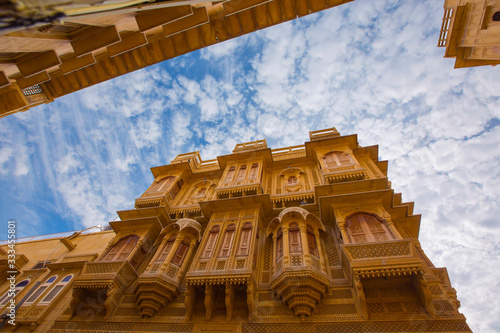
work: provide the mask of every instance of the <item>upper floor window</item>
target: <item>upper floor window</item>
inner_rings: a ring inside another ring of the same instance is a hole
[[[29,279],[26,279],[16,284],[15,289],[13,295],[11,291],[12,290],[7,290],[7,291],[0,299],[0,306],[2,306],[6,304],[10,299],[16,295],[22,290],[23,290],[30,281]]]
[[[236,168],[235,166],[231,166],[228,170],[228,172],[227,174],[224,182],[228,183],[232,181],[235,173]]]
[[[57,278],[57,276],[52,276],[38,288],[26,301],[24,304],[26,304],[26,305],[34,303],[40,296],[43,292],[45,292]]]
[[[290,253],[295,253],[300,252],[302,251],[301,244],[300,230],[297,223],[291,223],[289,229],[289,237]]]
[[[252,164],[249,175],[249,179],[252,180],[257,178],[258,173],[258,169],[259,165],[258,163],[253,163],[255,164]]]
[[[178,247],[176,252],[172,258],[171,262],[177,266],[181,266],[189,248],[190,240],[187,236],[181,242]]]
[[[343,152],[339,151],[336,151],[328,153],[323,157],[327,168],[332,168],[345,165],[349,165],[353,163],[353,162],[351,158],[348,153]]]
[[[163,248],[160,254],[156,259],[155,262],[161,262],[165,261],[174,243],[176,238],[176,234],[175,234],[170,237],[169,238]]]
[[[276,239],[276,260],[280,259],[283,255],[283,241],[282,228],[279,228],[277,232]]]
[[[361,243],[383,241],[394,239],[394,237],[385,224],[385,223],[380,220],[376,217],[372,215],[363,213],[359,213],[352,216],[346,220],[346,227],[347,233],[350,239],[354,243]]]
[[[500,11],[498,11],[494,13],[492,19],[492,21],[500,21]]]
[[[298,181],[297,177],[292,175],[293,176],[288,177],[287,184],[290,185],[297,184],[298,182]]]
[[[157,182],[154,183],[150,188],[148,192],[161,192],[161,190],[165,190],[174,182],[175,178],[176,177],[171,176],[163,178]]]
[[[183,185],[183,180],[181,179],[174,184],[176,185],[173,185],[171,191],[170,189],[170,193],[173,200],[174,199],[181,189]]]
[[[307,226],[307,237],[309,252],[310,254],[315,256],[318,257],[318,249],[315,235],[313,229],[309,226]]]
[[[102,260],[125,260],[133,250],[140,236],[135,235],[131,235],[121,239],[120,241],[113,246]]]
[[[220,229],[220,225],[216,225],[211,228],[211,229],[209,233],[207,241],[205,245],[205,247],[202,254],[202,258],[210,258],[212,255]]]
[[[252,226],[251,222],[246,222],[243,226],[241,231],[240,242],[238,247],[237,256],[245,256],[249,254],[250,245],[251,241]]]
[[[71,280],[73,277],[73,275],[67,275],[50,290],[50,292],[44,297],[40,303],[48,303],[52,301]]]
[[[247,166],[245,165],[241,165],[243,166],[240,166],[237,177],[236,181],[241,181],[246,178],[245,177],[247,168]]]
[[[235,232],[235,224],[230,224],[226,229],[224,235],[223,241],[222,242],[222,246],[220,250],[219,257],[228,257],[230,253],[232,246],[233,241]]]
[[[202,188],[198,190],[195,196],[196,197],[201,197],[205,196],[207,189],[208,188]]]

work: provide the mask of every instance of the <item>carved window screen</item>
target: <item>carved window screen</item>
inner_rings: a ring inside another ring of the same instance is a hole
[[[170,191],[170,192],[172,199],[174,199],[181,189],[183,185],[183,180],[181,179],[175,183]]]
[[[240,166],[237,177],[236,181],[241,181],[245,179],[245,178],[247,167],[246,165],[241,165],[243,166]]]
[[[168,187],[172,184],[175,179],[175,177],[171,176],[167,177],[166,177],[153,184],[148,191],[149,192],[154,193],[159,192],[163,189],[164,190],[168,189]]]
[[[130,262],[132,266],[136,269],[140,266],[145,255],[145,252],[143,248],[141,246],[136,253],[134,255]]]
[[[252,226],[251,222],[247,222],[243,225],[240,238],[240,243],[238,249],[237,256],[245,256],[249,254],[249,250],[251,241]]]
[[[257,177],[258,171],[258,167],[259,167],[258,163],[253,163],[251,167],[249,177],[250,180],[256,179]]]
[[[59,293],[70,281],[73,277],[73,275],[66,275],[61,281],[56,284],[53,288],[45,297],[40,303],[48,303],[52,301]]]
[[[172,263],[178,266],[181,266],[189,248],[190,240],[190,239],[186,237],[182,241],[179,245],[176,252],[173,257],[171,261],[171,263]]]
[[[104,260],[123,260],[127,258],[130,253],[134,248],[139,238],[139,237],[135,235],[131,235],[121,239],[121,240],[113,246],[103,259]]]
[[[205,196],[207,189],[208,188],[203,188],[199,189],[199,190],[196,195],[196,197],[201,197]]]
[[[224,182],[227,183],[231,182],[233,179],[235,172],[236,168],[235,166],[231,166],[229,169]]]
[[[341,166],[348,165],[352,164],[353,162],[351,158],[348,153],[337,151],[328,153],[323,157],[327,168],[333,168]]]
[[[177,234],[174,234],[168,239],[160,254],[155,261],[156,262],[161,262],[165,261],[175,241],[176,235]]]
[[[295,253],[300,252],[302,251],[301,244],[300,230],[297,223],[291,223],[289,229],[289,245],[290,253]]]
[[[362,243],[382,241],[390,240],[394,239],[394,237],[386,225],[374,216],[368,214],[361,213],[351,216],[347,221],[347,233],[352,243]]]
[[[26,304],[26,305],[34,303],[52,284],[57,278],[57,276],[52,276],[38,288],[26,301],[24,304]]]
[[[16,284],[14,292],[14,296],[18,294],[30,281],[31,280],[26,279]],[[12,298],[8,296],[11,292],[9,289],[0,299],[0,305],[4,305]]]
[[[280,259],[283,255],[283,241],[282,228],[279,228],[277,233],[276,242],[276,260]]]
[[[309,252],[310,254],[315,256],[318,257],[318,249],[315,235],[313,230],[309,225],[307,228],[307,237]]]
[[[221,248],[219,253],[219,257],[228,257],[230,253],[232,246],[233,241],[235,232],[235,224],[230,224],[226,229],[224,235]]]
[[[202,254],[202,258],[210,258],[212,255],[216,242],[220,229],[220,227],[221,226],[217,225],[212,227],[209,233],[207,241],[205,245],[205,247]]]
[[[288,177],[287,183],[289,184],[287,185],[297,184],[298,182],[298,181],[297,177],[292,175],[293,176]]]

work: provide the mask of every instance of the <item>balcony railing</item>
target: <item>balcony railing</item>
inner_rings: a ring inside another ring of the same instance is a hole
[[[129,261],[124,260],[122,261],[109,261],[87,262],[84,266],[80,275],[75,281],[75,286],[79,287],[102,288],[110,285],[114,283],[124,289],[134,280],[139,276],[137,274]]]
[[[305,157],[306,155],[305,145],[300,145],[296,146],[291,146],[289,147],[276,149],[272,150],[272,157],[274,161],[275,161],[294,158]]]

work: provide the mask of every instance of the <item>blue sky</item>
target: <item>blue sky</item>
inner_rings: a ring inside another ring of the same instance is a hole
[[[395,190],[403,193],[404,201],[415,201],[415,212],[422,215],[420,238],[423,248],[437,267],[446,266],[462,304],[461,308],[474,332],[500,331],[500,303],[498,299],[500,264],[500,166],[500,69],[492,67],[454,69],[454,59],[443,59],[444,49],[436,47],[443,11],[443,1],[379,1],[357,0],[351,3],[233,40],[132,73],[59,99],[54,102],[0,120],[0,221],[16,218],[20,237],[79,229],[113,220],[117,210],[133,208],[134,199],[142,194],[153,180],[149,167],[168,164],[178,154],[199,149],[204,160],[229,153],[237,143],[266,138],[269,146],[275,148],[301,144],[308,140],[308,131],[335,126],[344,135],[357,133],[361,145],[379,145],[380,160],[389,160],[389,177]],[[0,238],[5,239],[6,227],[0,230]]]

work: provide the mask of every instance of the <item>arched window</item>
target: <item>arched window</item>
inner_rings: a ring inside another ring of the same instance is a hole
[[[251,222],[247,222],[243,225],[242,229],[238,249],[236,256],[245,256],[249,254],[250,245],[251,241],[252,226]]]
[[[173,182],[175,178],[176,177],[170,176],[168,177],[162,178],[162,179],[152,185],[148,191],[148,192],[152,193],[161,192],[161,190],[167,190],[168,188]]]
[[[498,11],[494,13],[492,19],[492,21],[496,21],[496,22],[500,21],[500,11]]]
[[[27,279],[16,284],[15,289],[13,295],[11,291],[12,290],[7,290],[7,291],[0,299],[0,306],[6,305],[10,300],[10,299],[16,295],[22,290],[23,290],[30,281],[31,280]]]
[[[289,185],[297,184],[298,180],[297,177],[292,175],[293,176],[289,176],[287,182],[288,186]]]
[[[178,266],[181,266],[189,248],[189,245],[191,240],[187,237],[185,237],[181,242],[178,247],[176,252],[172,258],[171,263],[172,263]]]
[[[228,183],[232,181],[235,173],[236,168],[235,166],[231,166],[228,170],[228,172],[224,181],[226,183]]]
[[[318,257],[318,249],[315,235],[313,229],[309,226],[307,226],[307,237],[309,252],[310,254],[315,256]]]
[[[56,284],[48,294],[44,297],[40,303],[48,303],[52,301],[71,280],[73,277],[73,275],[66,275],[61,281]]]
[[[360,213],[354,215],[347,219],[346,224],[347,222],[347,233],[350,239],[354,243],[364,243],[371,242],[384,241],[394,239],[394,237],[386,225],[374,216],[369,214]]]
[[[161,262],[165,261],[174,243],[176,238],[176,234],[174,234],[168,239],[162,250],[160,254],[156,259],[155,262]]]
[[[250,170],[249,177],[250,180],[256,179],[258,174],[258,170],[259,164],[257,163],[253,163]]]
[[[57,278],[56,274],[55,276],[52,276],[45,282],[28,298],[24,304],[27,305],[34,303],[40,296],[40,295],[48,289]]]
[[[209,233],[208,237],[204,250],[202,254],[202,258],[210,258],[212,255],[220,229],[220,225],[217,225],[212,227]]]
[[[243,181],[241,180],[245,179],[246,172],[247,168],[247,165],[244,165],[240,166],[237,177],[237,179],[235,180],[239,181]]]
[[[291,223],[289,229],[289,245],[290,253],[295,253],[300,252],[302,251],[301,244],[300,230],[297,223]]]
[[[230,253],[232,246],[233,241],[235,232],[235,224],[230,224],[226,229],[224,235],[221,248],[219,253],[219,257],[228,257]]]
[[[279,228],[277,232],[276,239],[276,260],[280,259],[283,255],[283,241],[282,228]]]
[[[353,162],[351,158],[348,153],[337,151],[328,153],[323,157],[327,168],[333,168],[341,166],[348,165],[352,164]]]
[[[204,197],[206,193],[207,189],[207,188],[204,187],[204,188],[199,189],[195,196],[196,197]]]
[[[129,255],[134,248],[139,238],[137,235],[131,235],[121,239],[120,241],[113,246],[102,260],[125,260]]]

